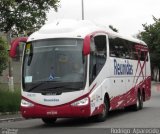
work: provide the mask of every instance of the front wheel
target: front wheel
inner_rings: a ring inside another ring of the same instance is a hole
[[[42,118],[42,120],[45,124],[50,125],[54,124],[56,122],[57,118]]]
[[[108,115],[109,111],[109,107],[108,102],[106,98],[104,98],[103,110],[101,114],[95,116],[96,121],[99,122],[104,122],[106,119]]]

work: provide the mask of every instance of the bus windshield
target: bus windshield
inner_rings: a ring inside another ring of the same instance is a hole
[[[83,40],[81,39],[48,39],[44,40],[40,40],[27,43],[25,47],[23,63],[22,76],[22,82],[23,90],[29,92],[43,93],[44,92],[67,92],[81,90],[84,88],[85,83],[86,61],[82,54]]]

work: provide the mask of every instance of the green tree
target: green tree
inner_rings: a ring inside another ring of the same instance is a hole
[[[41,27],[45,22],[47,20],[46,15],[46,13],[50,10],[48,9],[54,8],[56,12],[57,10],[59,0],[0,0],[0,31],[1,31],[7,32],[14,29],[15,30],[19,32],[35,30]]]
[[[160,70],[160,19],[158,19],[153,16],[154,23],[153,24],[149,24],[149,26],[146,22],[146,24],[143,24],[144,31],[143,31],[138,34],[138,38],[139,38],[146,42],[148,45],[150,53],[151,64],[152,72],[154,67],[158,67]]]
[[[7,45],[6,44],[0,36],[0,77],[2,74],[3,70],[5,70],[7,66],[7,56],[8,58]]]

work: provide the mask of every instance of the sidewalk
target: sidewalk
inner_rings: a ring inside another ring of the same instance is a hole
[[[0,113],[0,123],[3,122],[8,122],[17,121],[24,120],[24,119],[21,115],[20,113],[13,114],[9,113],[5,113],[5,114]]]

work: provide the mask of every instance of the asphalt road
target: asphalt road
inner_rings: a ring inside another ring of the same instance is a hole
[[[58,133],[66,133],[64,134],[71,133],[69,134],[75,133],[77,134],[86,131],[93,134],[96,133],[107,133],[107,131],[111,131],[105,128],[160,128],[160,84],[156,83],[152,83],[152,96],[150,100],[144,103],[144,108],[141,110],[136,112],[123,110],[123,109],[110,112],[109,115],[108,119],[104,122],[100,122],[100,123],[95,122],[91,119],[58,119],[54,125],[50,126],[45,125],[40,119],[35,119],[25,120],[13,122],[4,122],[0,123],[0,132],[6,134],[3,132],[9,131],[13,132],[12,131],[16,134],[35,133],[49,133],[53,132],[57,134]]]

